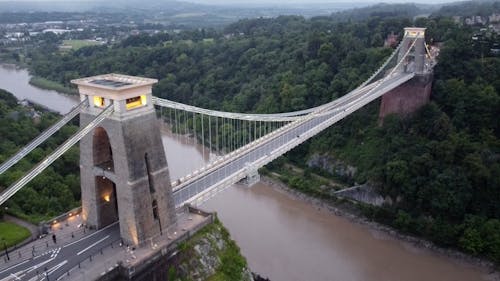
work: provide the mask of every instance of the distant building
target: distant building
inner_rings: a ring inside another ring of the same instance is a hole
[[[489,22],[491,23],[495,23],[500,22],[500,14],[495,14],[497,13],[490,15],[489,18]]]
[[[486,24],[486,19],[482,19],[484,18],[480,16],[474,16],[465,18],[465,24],[468,25],[482,25]]]
[[[41,116],[40,112],[38,112],[34,110],[33,110],[30,112],[30,116],[32,120],[35,124],[39,124],[41,121]]]
[[[390,33],[385,40],[384,45],[384,47],[393,47],[397,45],[398,41],[398,36],[392,32],[391,31],[391,35]]]
[[[24,99],[19,101],[18,100],[18,105],[20,105],[24,107],[28,107],[30,106],[30,102],[28,100]]]
[[[63,21],[46,21],[43,23],[48,24],[63,24]]]
[[[72,30],[62,29],[46,29],[41,32],[46,33],[51,32],[58,35],[63,34],[69,32],[73,31]]]
[[[24,33],[22,32],[8,32],[6,35],[7,38],[20,38],[24,36]]]
[[[496,33],[500,34],[500,23],[495,23],[497,24],[490,24],[489,28],[495,32]]]

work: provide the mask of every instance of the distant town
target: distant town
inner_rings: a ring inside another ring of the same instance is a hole
[[[193,27],[182,25],[168,25],[146,20],[137,20],[120,17],[116,14],[101,19],[97,14],[90,13],[86,14],[68,14],[77,19],[65,20],[55,20],[35,22],[0,23],[0,45],[11,51],[19,50],[51,39],[60,41],[59,49],[63,51],[74,50],[87,46],[111,44],[122,40],[130,36],[142,34],[156,34],[162,32],[174,34],[180,33],[182,30],[193,29]],[[453,16],[454,23],[479,29],[471,39],[482,46],[487,46],[492,55],[500,55],[500,48],[497,38],[500,33],[500,13],[493,13],[488,16]],[[397,36],[389,33],[385,45],[390,46],[397,42]],[[227,34],[225,39],[230,38],[234,34]]]
[[[134,21],[113,23],[105,22],[92,18],[87,19],[60,21],[61,20],[27,23],[10,23],[0,24],[0,45],[8,47],[21,47],[28,43],[32,43],[38,39],[43,39],[43,34],[51,33],[62,39],[73,40],[80,40],[78,47],[81,45],[93,45],[111,43],[125,38],[131,35],[136,35],[140,33],[147,33],[154,34],[162,31],[179,32],[181,29],[165,29],[165,26],[159,25],[136,24]],[[62,45],[61,48],[66,49],[76,46],[68,45]]]

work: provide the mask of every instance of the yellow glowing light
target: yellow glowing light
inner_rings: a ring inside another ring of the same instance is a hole
[[[106,195],[105,194],[104,199],[106,202],[110,202],[110,195]]]
[[[102,107],[106,104],[104,104],[104,99],[103,97],[95,96],[93,97],[94,103],[94,105],[97,107]]]
[[[126,106],[127,110],[133,109],[139,107],[146,105],[147,101],[147,99],[145,95],[142,95],[140,96],[126,99]]]

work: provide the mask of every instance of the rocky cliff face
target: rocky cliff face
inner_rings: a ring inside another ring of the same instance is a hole
[[[355,167],[348,165],[342,161],[335,158],[327,154],[320,154],[316,153],[309,157],[307,161],[307,167],[318,168],[327,172],[333,175],[338,176],[349,181],[352,181],[357,170]]]
[[[168,280],[184,280],[203,281],[207,280],[212,281],[220,280],[243,281],[254,281],[251,273],[247,266],[245,258],[240,254],[239,249],[235,242],[231,240],[228,232],[218,220],[212,224],[203,229],[193,237],[179,246],[179,252],[170,262],[169,272]]]
[[[307,165],[310,167],[318,168],[331,174],[339,177],[348,182],[353,183],[355,174],[357,170],[356,168],[345,163],[341,160],[335,158],[327,154],[314,154],[307,160]],[[391,199],[382,197],[377,191],[375,187],[368,183],[358,185],[339,191],[332,190],[332,195],[348,198],[357,201],[377,206],[381,206],[383,204],[392,204]]]
[[[378,193],[374,187],[368,184],[364,184],[349,188],[340,191],[334,192],[334,195],[341,197],[348,198],[357,201],[376,206],[380,206],[384,204],[392,204],[392,200],[388,197],[385,198]]]

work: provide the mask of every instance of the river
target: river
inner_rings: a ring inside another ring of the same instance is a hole
[[[466,281],[494,280],[486,269],[462,263],[429,250],[416,248],[408,243],[400,241],[386,234],[337,216],[296,199],[284,192],[261,183],[251,188],[235,185],[206,202],[201,208],[216,212],[240,247],[243,254],[247,259],[251,270],[268,277],[273,281]],[[7,89],[20,99],[27,99],[38,102],[51,109],[60,112],[67,112],[76,102],[76,98],[50,91],[40,90],[28,84],[29,76],[27,71],[0,66],[0,88]],[[174,179],[187,174],[208,161],[208,151],[204,150],[191,139],[172,135],[165,126],[162,131],[171,177]]]
[[[19,100],[26,99],[30,101],[41,105],[53,111],[61,113],[67,113],[75,104],[78,100],[78,97],[61,94],[52,90],[46,90],[35,87],[29,84],[30,76],[28,72],[24,69],[20,69],[13,65],[0,65],[0,88],[8,91],[14,94]]]

